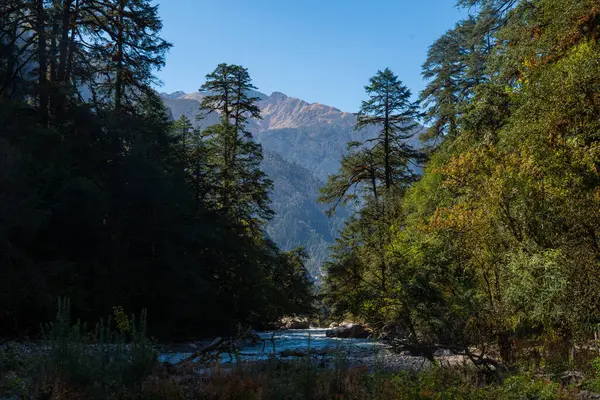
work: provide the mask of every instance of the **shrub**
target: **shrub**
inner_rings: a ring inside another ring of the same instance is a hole
[[[497,398],[501,398],[509,400],[533,399],[538,400],[553,400],[558,398],[560,387],[558,383],[553,382],[546,378],[539,377],[535,377],[530,373],[524,373],[511,376],[506,379],[501,387],[496,390],[497,394]]]
[[[153,344],[148,337],[146,329],[147,314],[143,310],[137,326],[133,315],[130,320],[124,321],[122,309],[118,308],[115,311],[119,326],[117,330],[113,329],[110,317],[106,323],[99,321],[94,332],[88,332],[85,326],[79,322],[72,324],[70,314],[70,305],[68,300],[59,299],[56,320],[42,328],[43,336],[51,347],[44,363],[44,381],[41,387],[44,392],[54,395],[65,387],[78,393],[85,393],[86,397],[106,398],[109,394],[134,392],[139,390],[143,381],[152,371],[156,364],[157,353]]]

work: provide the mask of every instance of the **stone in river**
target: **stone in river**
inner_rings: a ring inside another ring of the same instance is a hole
[[[370,336],[370,332],[362,325],[358,324],[350,324],[344,325],[326,331],[326,337],[345,338],[367,338]]]

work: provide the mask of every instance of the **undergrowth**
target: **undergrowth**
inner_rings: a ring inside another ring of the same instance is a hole
[[[113,316],[104,321],[100,321],[93,330],[88,330],[83,323],[71,321],[69,300],[59,299],[57,313],[54,321],[41,327],[43,340],[37,347],[37,353],[26,356],[19,356],[16,345],[4,346],[0,354],[0,397],[20,398],[69,399],[97,399],[133,397],[141,391],[143,381],[152,373],[157,364],[157,351],[146,330],[147,311],[142,311],[138,322],[133,314],[130,318],[118,307],[114,308]]]
[[[558,379],[560,375],[544,373],[539,369],[524,367],[504,376],[493,379],[469,365],[450,367],[436,366],[419,371],[390,371],[377,364],[374,368],[351,366],[343,356],[334,356],[328,367],[309,355],[290,361],[282,361],[274,357],[264,361],[202,366],[191,363],[177,366],[161,365],[157,361],[157,350],[146,330],[146,313],[142,312],[139,319],[127,316],[121,307],[115,307],[112,317],[100,322],[92,330],[71,318],[69,302],[61,299],[54,322],[42,326],[43,338],[38,353],[23,354],[17,344],[0,345],[0,399],[136,399],[141,400],[186,399],[228,400],[243,399],[288,400],[363,399],[386,400],[390,399],[411,400],[423,399],[506,400],[536,399],[541,400],[558,400],[577,399],[582,390],[600,392],[600,357],[588,363],[583,380],[576,383],[567,383]]]
[[[184,373],[180,371],[171,375],[167,373],[148,380],[143,389],[142,398],[155,400],[168,398],[179,399],[236,400],[234,399],[297,400],[306,399],[313,400],[342,399],[365,400],[369,399],[380,400],[455,399],[474,400],[517,400],[526,399],[549,400],[563,400],[579,398],[577,389],[564,386],[541,377],[536,377],[529,373],[515,374],[505,379],[502,383],[490,385],[478,383],[474,377],[468,378],[469,373],[462,370],[436,367],[419,372],[409,371],[396,372],[370,371],[363,368],[318,368],[305,360],[280,362],[258,366],[233,369],[216,369],[210,377],[200,378],[191,371]]]

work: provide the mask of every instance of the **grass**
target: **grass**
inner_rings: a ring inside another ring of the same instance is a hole
[[[30,355],[19,355],[20,347],[15,344],[10,344],[0,349],[0,398],[65,399],[85,399],[134,398],[141,390],[143,382],[153,372],[157,365],[157,352],[146,331],[146,315],[143,311],[137,324],[134,316],[126,317],[119,308],[115,310],[116,327],[113,327],[112,318],[98,323],[93,331],[88,331],[83,324],[71,322],[69,301],[59,300],[57,315],[53,322],[42,327],[43,340]]]
[[[542,400],[578,398],[578,390],[574,388],[564,387],[547,379],[527,373],[517,374],[509,377],[499,384],[487,385],[477,382],[476,375],[471,371],[435,367],[421,372],[407,371],[392,373],[380,371],[372,372],[359,368],[317,368],[303,360],[289,362],[276,362],[259,366],[249,366],[232,370],[218,369],[209,377],[200,378],[191,371],[166,372],[146,382],[143,390],[142,399],[222,399],[226,400],[245,399],[287,400],[364,399],[399,400],[436,399],[492,399],[504,400],[537,399]]]
[[[582,389],[600,393],[600,358],[588,362],[583,381],[576,384],[561,381],[556,374],[551,374],[525,366],[502,379],[490,380],[490,376],[479,372],[472,366],[434,367],[417,372],[413,371],[390,372],[379,366],[373,371],[363,367],[352,368],[343,356],[334,356],[332,365],[324,368],[319,361],[309,355],[293,360],[283,361],[273,357],[262,362],[239,362],[229,366],[216,364],[206,374],[199,374],[197,364],[175,366],[161,365],[157,360],[157,352],[145,329],[145,313],[141,314],[139,321],[116,308],[111,319],[99,323],[94,330],[89,331],[80,323],[71,321],[68,302],[60,301],[55,321],[43,327],[43,350],[28,355],[21,353],[18,344],[0,347],[0,399],[118,399],[155,400],[220,399],[227,400],[244,399],[284,400],[307,399],[312,400],[347,399],[357,400],[476,399],[519,400],[523,399],[558,400],[577,399]]]
[[[135,365],[132,357],[125,362],[117,358],[103,366],[97,356],[85,351],[75,356],[88,359],[56,364],[55,355],[35,362],[31,360],[17,362],[1,382],[0,397],[52,399],[130,399],[153,400],[173,399],[177,400],[198,399],[230,400],[239,399],[291,400],[300,399],[322,400],[329,399],[391,399],[464,399],[519,400],[523,399],[562,400],[578,398],[579,388],[566,386],[530,372],[516,373],[492,385],[480,374],[470,367],[450,368],[435,367],[418,372],[413,371],[387,372],[383,370],[369,371],[365,368],[351,368],[341,361],[331,368],[322,368],[308,358],[291,361],[281,361],[274,358],[261,363],[243,363],[228,367],[217,365],[206,375],[199,375],[194,364],[174,367],[155,365],[131,381],[119,377]],[[593,376],[581,387],[589,389],[596,384]],[[71,369],[72,364],[88,370]]]

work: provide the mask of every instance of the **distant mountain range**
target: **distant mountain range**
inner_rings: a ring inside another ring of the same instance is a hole
[[[324,214],[325,206],[316,203],[319,188],[323,186],[328,176],[338,171],[341,157],[345,154],[348,142],[372,137],[377,133],[375,128],[355,132],[354,128],[356,121],[355,115],[330,106],[307,102],[276,91],[269,96],[257,91],[252,94],[260,99],[258,103],[263,119],[250,121],[249,127],[255,138],[263,146],[264,156],[262,168],[274,182],[274,190],[271,195],[272,205],[276,215],[267,227],[267,233],[282,249],[287,250],[303,245],[311,256],[308,265],[311,274],[318,279],[321,274],[321,266],[328,256],[328,249],[347,217],[347,211],[343,208],[331,219]],[[196,120],[199,110],[199,105],[204,94],[200,92],[192,93],[177,92],[161,95],[173,118],[177,119],[185,114],[195,126],[205,127],[218,122],[218,115],[209,115],[201,121]],[[418,139],[415,134],[414,144],[418,146]]]

